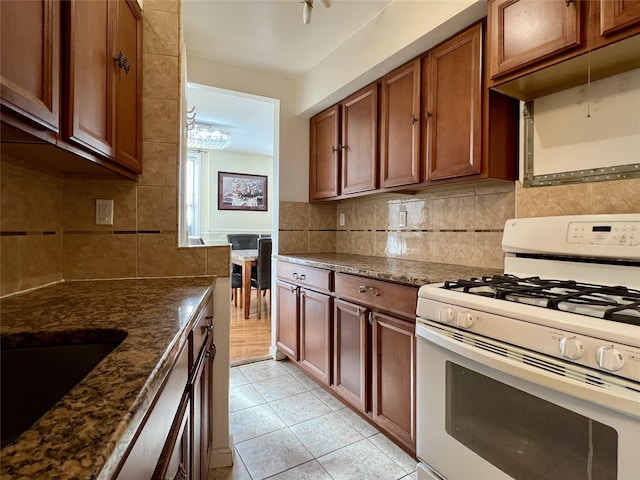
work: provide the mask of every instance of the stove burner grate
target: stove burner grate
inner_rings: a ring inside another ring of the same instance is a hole
[[[573,281],[546,279],[538,277],[530,277],[522,278],[512,275],[507,274],[488,277],[465,279],[444,282],[443,288],[497,299],[533,305],[555,310],[564,311],[640,326],[640,291],[630,289],[623,286],[613,286],[595,285]]]

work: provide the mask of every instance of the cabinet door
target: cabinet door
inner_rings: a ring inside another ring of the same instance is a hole
[[[382,188],[414,184],[420,182],[420,78],[421,74],[420,59],[416,59],[408,64],[392,72],[384,77],[381,82],[381,123],[380,154],[380,178]]]
[[[601,19],[600,24],[600,35],[608,35],[619,31],[636,24],[640,23],[640,1],[616,0],[602,0],[600,15]]]
[[[101,0],[88,1],[74,0],[69,5],[68,35],[69,39],[69,82],[67,135],[73,141],[97,153],[110,157],[114,156],[114,107],[113,90],[114,72],[111,41],[113,37],[109,27],[111,19],[115,13],[116,2]]]
[[[431,50],[423,65],[423,76],[426,80],[422,87],[428,92],[425,110],[427,169],[427,180],[444,179],[479,173],[481,169],[482,133],[482,102],[481,51],[482,29],[481,25],[477,25]]]
[[[342,148],[341,188],[342,194],[357,193],[377,189],[377,145],[378,85],[374,83],[344,100],[341,106],[342,134]]]
[[[130,0],[124,1],[116,1],[115,42],[111,57],[119,59],[121,52],[124,59],[120,63],[113,62],[109,65],[114,69],[115,135],[115,156],[118,161],[139,173],[141,172],[141,147],[142,143],[141,130],[142,123],[141,104],[142,71],[141,50],[141,14],[135,1]]]
[[[54,132],[59,132],[60,20],[60,2],[56,0],[24,1],[3,1],[0,4],[0,93],[3,109],[8,108],[41,126]]]
[[[156,467],[151,480],[185,480],[192,478],[190,474],[191,431],[190,400],[189,396],[186,392],[180,404],[179,408]]]
[[[363,412],[368,412],[368,394],[367,390],[369,366],[367,361],[368,357],[368,340],[369,334],[366,308],[340,300],[335,300],[333,333],[334,343],[333,351],[334,360],[333,388],[341,397]]]
[[[580,9],[577,2],[562,0],[489,0],[488,13],[490,52],[489,65],[490,77],[494,78],[561,52],[581,45]]]
[[[312,118],[310,122],[310,194],[311,200],[326,199],[339,195],[339,160],[340,156],[339,127],[339,107],[336,105]]]
[[[300,289],[300,365],[312,376],[326,385],[330,385],[330,355],[331,349],[330,344],[331,334],[331,296],[304,289]]]
[[[212,371],[211,364],[213,360],[212,339],[212,335],[208,335],[207,340],[191,385],[192,411],[191,416],[193,420],[192,427],[193,435],[192,456],[193,460],[192,469],[194,479],[207,479],[208,461],[210,452],[211,440],[211,431],[210,427],[211,417],[211,377]]]
[[[299,313],[298,294],[298,287],[282,281],[277,281],[276,286],[277,310],[276,333],[276,346],[291,359],[298,362],[298,343],[299,333],[298,317]]]
[[[373,321],[372,409],[374,421],[410,449],[415,450],[415,388],[414,384],[416,347],[415,342],[415,325],[411,322],[379,313],[372,313]]]

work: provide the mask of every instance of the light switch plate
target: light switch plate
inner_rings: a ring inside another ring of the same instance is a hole
[[[407,212],[405,211],[400,211],[399,214],[399,228],[401,228],[402,229],[407,227]]]
[[[96,216],[95,221],[96,225],[113,225],[113,209],[114,201],[111,199],[96,199]]]
[[[339,216],[339,226],[345,226],[345,215],[344,213],[340,213]]]

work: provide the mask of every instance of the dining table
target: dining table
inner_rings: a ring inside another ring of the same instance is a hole
[[[258,249],[245,249],[231,250],[231,262],[242,267],[242,290],[243,300],[244,318],[248,320],[250,312],[251,286],[251,275],[252,267],[257,265]]]

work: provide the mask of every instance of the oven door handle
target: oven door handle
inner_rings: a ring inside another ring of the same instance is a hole
[[[552,373],[541,366],[533,366],[529,363],[524,363],[524,357],[531,359],[539,358],[546,364],[551,366],[556,365],[559,370],[566,369],[570,364],[515,347],[511,345],[481,337],[469,332],[453,330],[446,327],[440,327],[434,328],[418,321],[416,325],[416,335],[419,340],[427,341],[478,363],[511,375],[522,380],[560,392],[569,396],[577,398],[612,409],[634,418],[640,419],[640,390],[629,387],[623,387],[616,390],[605,387],[600,387],[570,377]],[[510,351],[514,354],[506,356],[486,350],[475,345],[476,340],[481,345],[494,345],[502,352]],[[603,374],[604,379],[610,376]],[[457,338],[451,338],[447,333]]]

